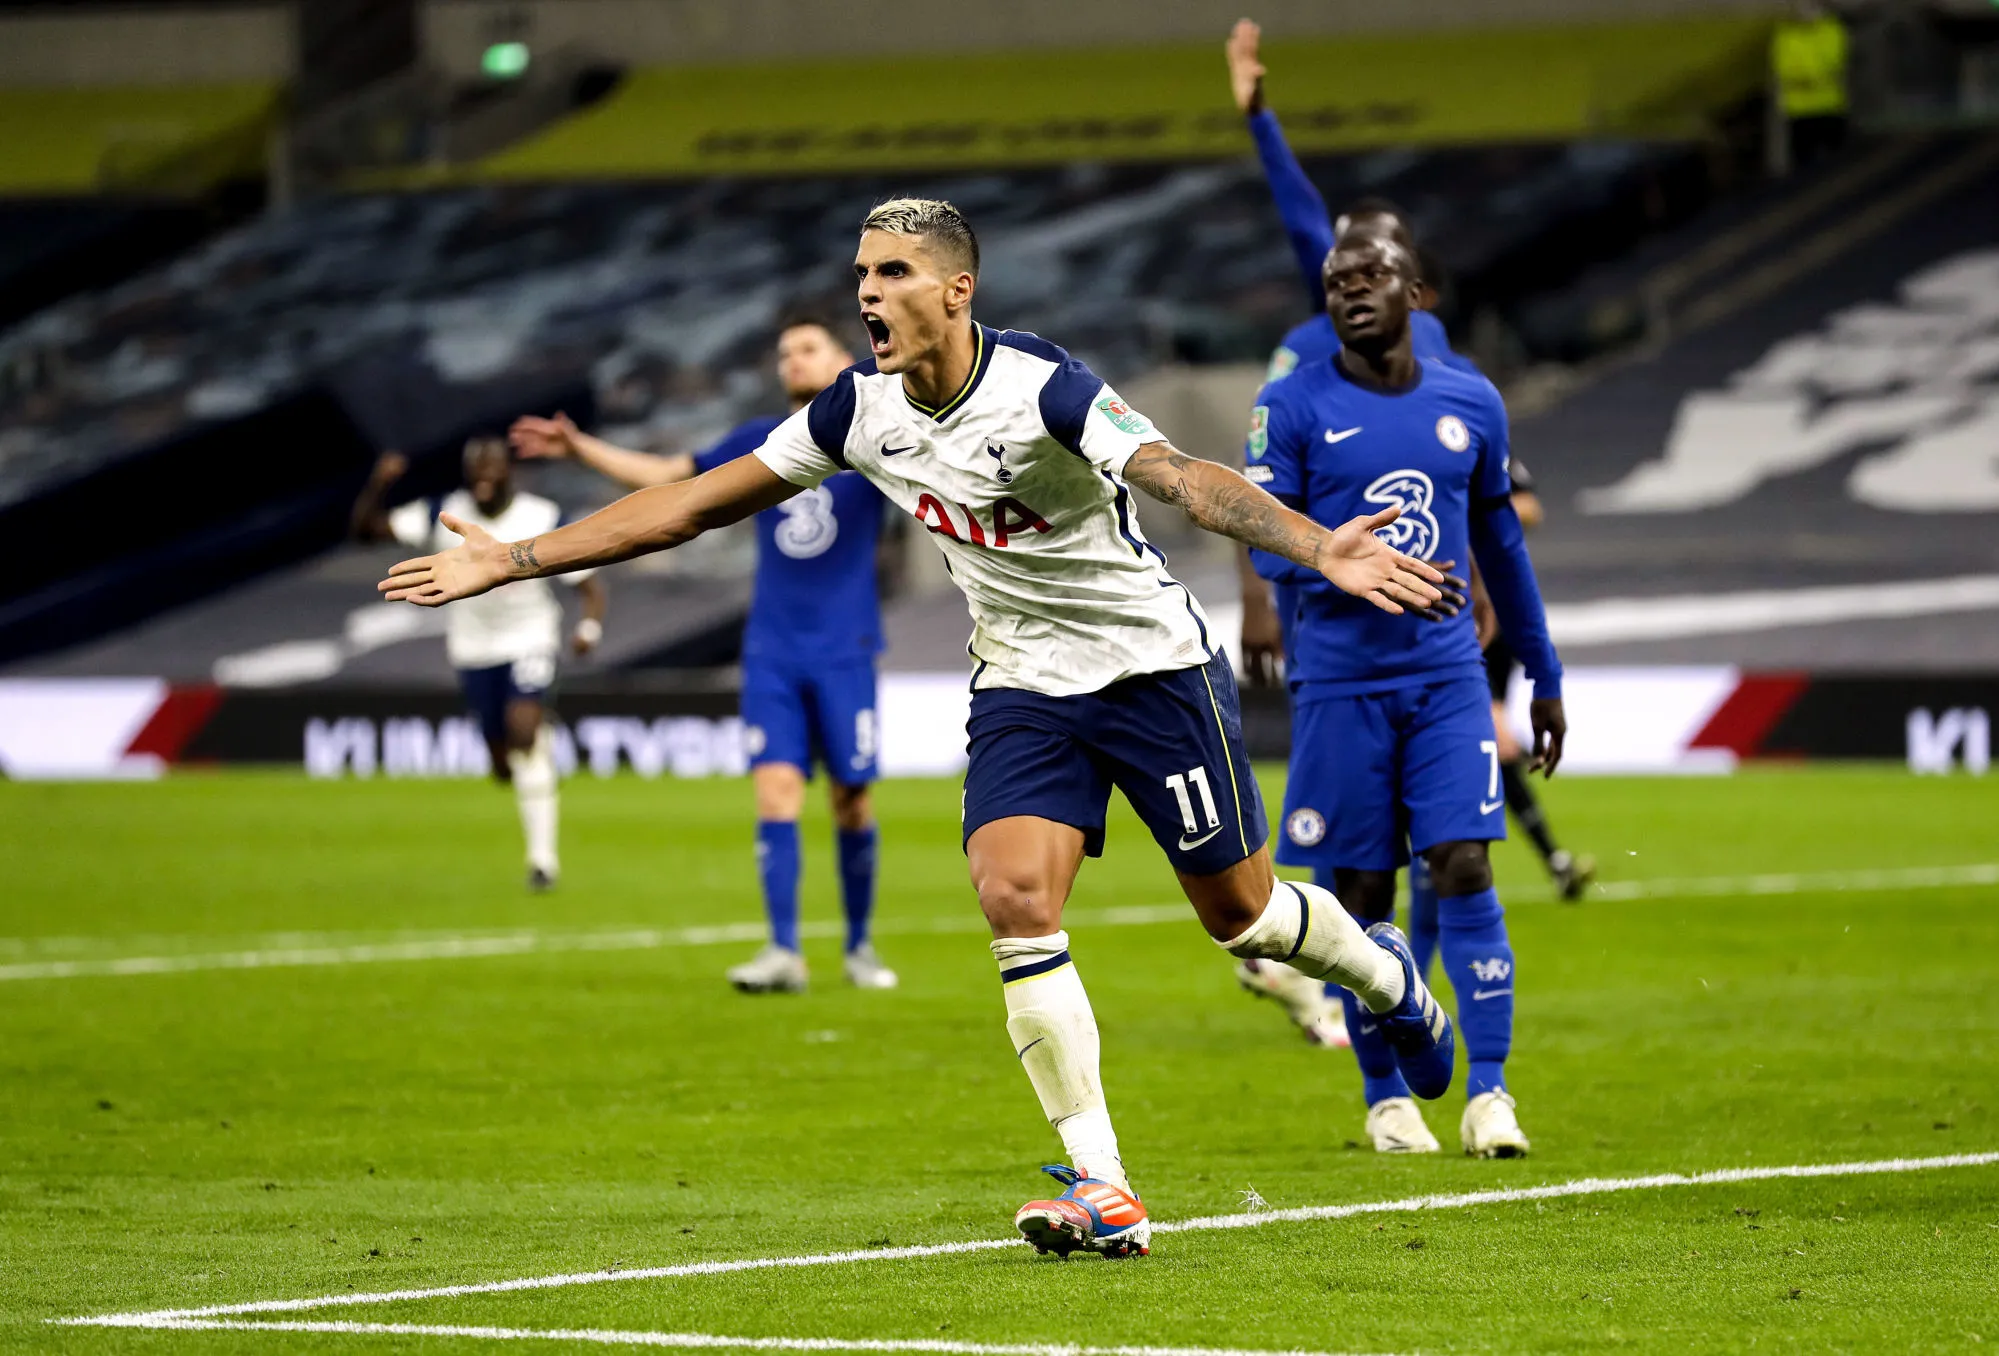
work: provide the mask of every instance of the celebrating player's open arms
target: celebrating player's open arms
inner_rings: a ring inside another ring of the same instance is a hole
[[[472,524],[446,521],[464,542],[448,551],[398,562],[377,588],[389,599],[431,607],[480,594],[511,580],[537,577],[614,562],[683,544],[703,532],[733,523],[800,492],[755,457],[743,457],[687,481],[640,490],[581,520],[524,542],[500,543]],[[1397,552],[1374,534],[1400,514],[1392,507],[1331,530],[1288,508],[1226,466],[1183,453],[1165,441],[1142,445],[1123,467],[1127,482],[1188,514],[1197,525],[1316,570],[1344,592],[1367,599],[1390,614],[1410,611],[1431,618],[1453,614],[1463,605],[1464,582],[1432,564]]]

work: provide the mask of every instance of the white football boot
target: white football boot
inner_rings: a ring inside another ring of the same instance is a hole
[[[847,981],[857,988],[878,990],[895,988],[899,982],[897,974],[883,963],[871,944],[865,943],[845,955],[844,970]]]
[[[738,990],[747,993],[787,992],[804,992],[808,985],[808,970],[802,954],[773,945],[768,945],[752,959],[727,971],[727,979]]]
[[[1235,970],[1239,986],[1254,995],[1270,998],[1281,1004],[1309,1044],[1326,1048],[1347,1048],[1350,1044],[1341,1003],[1325,995],[1324,984],[1281,962],[1249,958],[1241,962]]]
[[[1440,1143],[1427,1126],[1415,1101],[1408,1097],[1385,1098],[1368,1109],[1366,1128],[1377,1152],[1407,1154],[1440,1152]]]
[[[1461,1137],[1466,1155],[1482,1158],[1519,1158],[1528,1155],[1530,1145],[1516,1118],[1514,1098],[1503,1090],[1479,1094],[1468,1101],[1461,1123]]]

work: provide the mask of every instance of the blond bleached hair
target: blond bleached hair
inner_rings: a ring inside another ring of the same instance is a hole
[[[862,222],[862,231],[877,230],[896,235],[923,239],[941,252],[949,263],[977,277],[980,265],[980,253],[976,234],[963,214],[949,201],[915,198],[896,198],[881,203],[871,209]]]

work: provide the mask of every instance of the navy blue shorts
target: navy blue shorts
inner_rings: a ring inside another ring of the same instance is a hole
[[[740,709],[752,764],[779,763],[798,767],[811,777],[815,761],[823,762],[832,780],[843,785],[862,785],[876,780],[879,739],[876,709],[876,671],[871,657],[815,665],[745,658]]]
[[[970,761],[965,784],[963,838],[995,819],[1032,815],[1082,829],[1087,855],[1101,856],[1111,787],[1122,791],[1179,873],[1213,875],[1256,853],[1269,837],[1263,806],[1245,754],[1236,684],[1226,658],[1218,656],[1203,666],[1128,678],[1092,694],[1056,698],[1011,688],[975,692],[967,725]]]
[[[538,654],[495,666],[457,670],[462,694],[470,710],[478,720],[482,734],[489,744],[504,742],[506,735],[505,710],[514,699],[523,698],[545,705],[555,680],[557,664],[554,655]]]
[[[1504,839],[1506,816],[1489,690],[1482,673],[1421,685],[1349,696],[1316,696],[1294,692],[1292,751],[1277,861],[1286,865],[1390,871],[1407,863],[1411,847],[1418,853],[1445,841]]]

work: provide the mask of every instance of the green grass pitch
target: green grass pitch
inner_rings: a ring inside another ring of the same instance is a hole
[[[839,984],[836,941],[810,943],[817,984],[805,997],[741,998],[720,979],[744,943],[173,973],[0,979],[0,1350],[73,1352],[474,1351],[480,1338],[53,1327],[49,1318],[999,1237],[1060,1151],[1014,1061],[958,847],[954,782],[882,786],[884,954],[905,976],[899,992],[858,994]],[[1558,906],[1525,852],[1508,844],[1497,865],[1520,960],[1520,1025],[1510,1074],[1536,1153],[1524,1162],[1476,1163],[1455,1154],[1458,1091],[1428,1111],[1446,1154],[1393,1160],[1360,1149],[1362,1108],[1351,1056],[1307,1048],[1272,1006],[1247,999],[1193,920],[1074,926],[1074,950],[1104,1031],[1106,1084],[1135,1182],[1161,1222],[1239,1210],[1247,1189],[1284,1208],[1651,1174],[1999,1150],[1999,885],[1834,889],[1798,881]],[[1022,1249],[437,1298],[268,1317],[768,1337],[1366,1351],[1991,1349],[1999,1340],[1999,1164],[1872,1176],[1744,1182],[1167,1234],[1146,1260],[1057,1262]],[[552,897],[523,893],[511,799],[486,785],[195,774],[147,785],[0,785],[0,972],[65,961],[438,938],[755,922],[747,784],[572,780],[564,792],[566,881]],[[1999,782],[1834,767],[1687,780],[1557,780],[1546,793],[1554,823],[1615,882],[1977,864],[1999,860]],[[1107,857],[1084,868],[1078,912],[1176,900],[1166,864],[1120,804]],[[835,917],[829,826],[819,806],[807,826],[807,919]]]

